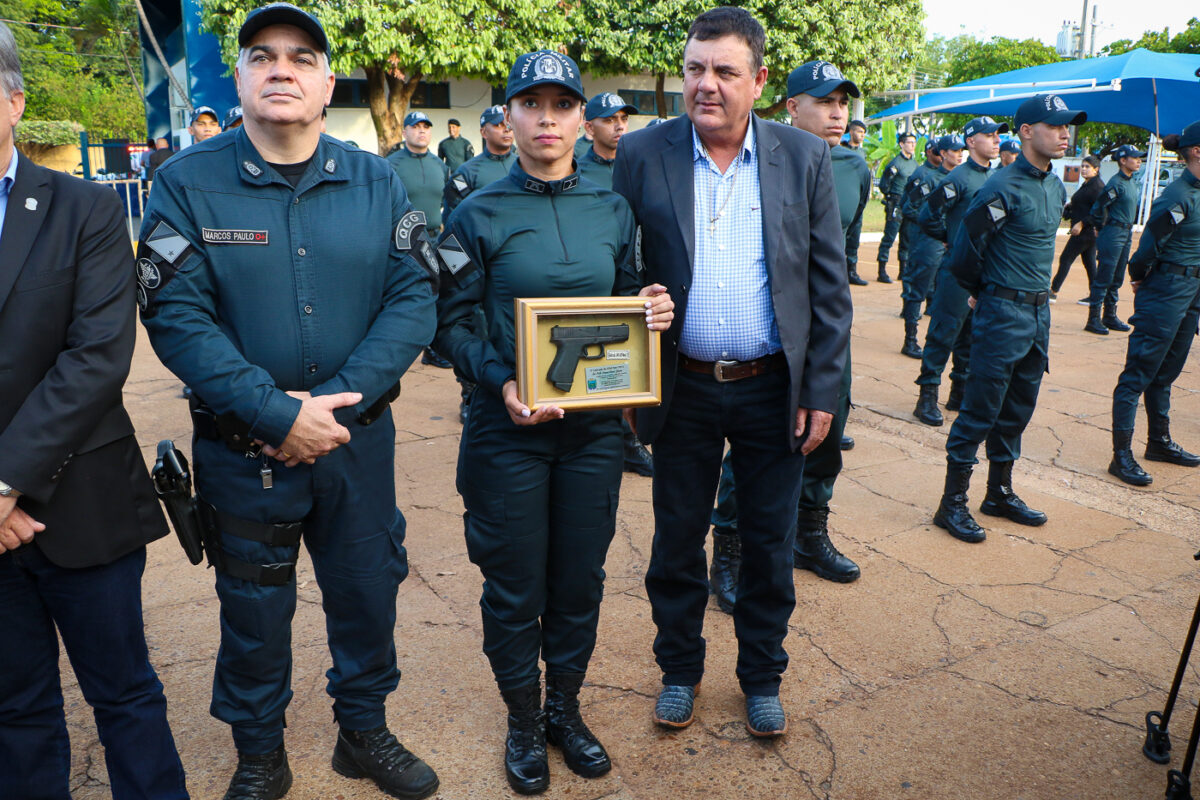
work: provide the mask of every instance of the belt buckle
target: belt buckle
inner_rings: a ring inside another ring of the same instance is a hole
[[[734,381],[736,378],[726,378],[724,375],[724,368],[736,366],[738,362],[730,360],[717,360],[714,364],[713,373],[714,379],[718,382],[722,383]]]

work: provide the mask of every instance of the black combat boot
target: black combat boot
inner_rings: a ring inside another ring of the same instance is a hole
[[[856,563],[838,551],[829,538],[827,528],[829,508],[812,510],[800,509],[797,514],[797,531],[793,549],[793,562],[795,568],[808,570],[827,580],[842,583],[848,583],[857,580],[860,575],[860,569]]]
[[[878,272],[877,281],[881,283],[889,284],[894,282],[887,272],[887,263],[882,261],[878,263]]]
[[[955,380],[951,380],[951,386],[945,406],[947,410],[957,411],[961,409],[962,402],[965,392],[965,381]]]
[[[423,351],[421,362],[424,365],[428,365],[444,369],[450,369],[454,365],[448,360],[429,347],[425,347]]]
[[[945,422],[938,408],[938,384],[921,384],[919,388],[919,397],[914,412],[914,416],[923,423],[930,426],[941,426]]]
[[[943,496],[933,519],[934,524],[944,529],[956,538],[969,543],[976,543],[984,541],[986,537],[985,531],[975,522],[968,508],[968,490],[973,467],[969,465],[962,466],[948,463]]]
[[[369,730],[357,731],[341,728],[332,758],[332,768],[340,774],[352,779],[369,778],[384,792],[403,800],[418,800],[432,796],[439,789],[439,780],[432,768],[404,747],[384,725]]]
[[[855,445],[855,441],[851,436],[842,435],[838,448],[842,451],[848,451],[854,449]]]
[[[284,747],[280,746],[270,753],[258,755],[249,755],[239,752],[237,766],[227,791],[224,796],[224,800],[276,800],[285,796],[292,784],[293,777],[288,762]]]
[[[1097,305],[1090,305],[1088,319],[1083,330],[1096,334],[1103,335],[1108,335],[1109,330],[1103,323],[1102,318],[1101,307]]]
[[[988,515],[1004,517],[1019,524],[1036,527],[1044,524],[1047,520],[1046,514],[1031,508],[1012,491],[1012,475],[1013,461],[990,461],[986,496],[980,508],[981,512]]]
[[[1129,485],[1146,486],[1152,483],[1153,478],[1141,468],[1134,458],[1131,447],[1133,430],[1112,430],[1113,449],[1113,456],[1107,471]]]
[[[653,457],[647,448],[640,441],[627,423],[623,423],[624,472],[632,472],[645,477],[651,477],[653,473]]]
[[[1110,330],[1121,332],[1129,332],[1130,326],[1120,319],[1116,311],[1116,303],[1105,301],[1103,308],[1102,324]]]
[[[1173,441],[1170,433],[1169,416],[1160,414],[1148,414],[1149,426],[1148,444],[1145,453],[1146,459],[1150,460],[1170,463],[1181,466],[1192,467],[1200,466],[1200,457],[1183,449],[1179,444]]]
[[[574,772],[582,777],[593,778],[606,774],[611,768],[611,761],[603,746],[586,726],[581,717],[578,696],[584,677],[583,672],[557,675],[547,675],[545,708],[546,728],[546,738],[549,743],[561,749],[565,763]]]
[[[719,609],[727,614],[732,614],[736,601],[741,559],[740,537],[736,533],[722,534],[714,529],[712,534],[713,540],[713,553],[710,571],[710,591],[716,598]]]
[[[918,323],[915,321],[910,321],[906,320],[904,324],[905,328],[905,336],[903,345],[900,353],[911,358],[920,359],[923,355],[923,351],[917,340]]]
[[[529,795],[544,792],[549,786],[549,772],[546,747],[546,718],[541,706],[541,687],[539,682],[523,687],[501,692],[508,709],[508,729],[505,752],[505,770],[509,785],[519,794]]]
[[[851,285],[862,286],[866,285],[869,283],[858,274],[855,268],[848,269],[848,280]]]

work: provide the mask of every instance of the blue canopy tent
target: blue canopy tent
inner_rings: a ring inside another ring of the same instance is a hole
[[[1157,53],[1140,48],[1121,55],[1060,62],[1001,73],[943,89],[930,90],[870,117],[872,122],[929,113],[955,113],[1011,116],[1023,100],[1038,93],[1062,94],[1072,108],[1087,111],[1089,122],[1104,122],[1136,126],[1151,131],[1148,174],[1157,175],[1160,154],[1159,137],[1180,131],[1200,116],[1200,55]],[[1157,181],[1145,181],[1143,214],[1148,213],[1149,203],[1157,189]]]

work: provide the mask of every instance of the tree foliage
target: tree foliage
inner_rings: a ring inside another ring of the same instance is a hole
[[[1200,18],[1192,17],[1185,29],[1174,36],[1170,35],[1169,29],[1165,28],[1160,31],[1148,31],[1136,42],[1128,39],[1116,40],[1101,50],[1101,55],[1119,55],[1135,49],[1142,48],[1156,52],[1175,53],[1200,54]]]
[[[973,41],[966,44],[949,64],[948,84],[954,85],[996,74],[1028,67],[1056,63],[1061,60],[1055,49],[1036,39],[1019,40],[1002,37],[992,37],[988,42]]]

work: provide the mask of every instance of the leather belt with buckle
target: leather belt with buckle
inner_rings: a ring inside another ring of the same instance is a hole
[[[720,360],[713,362],[699,361],[679,353],[679,364],[681,368],[697,373],[710,375],[718,382],[731,382],[788,368],[786,358],[781,351],[761,358],[745,361]]]

